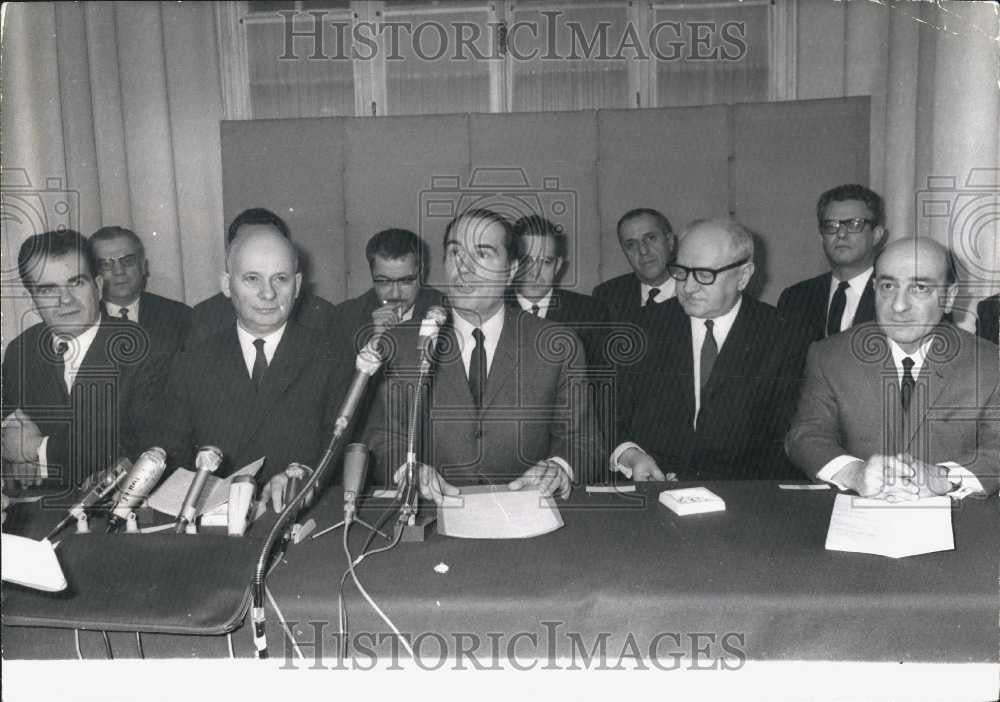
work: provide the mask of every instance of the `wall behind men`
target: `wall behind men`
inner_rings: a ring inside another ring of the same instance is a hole
[[[432,248],[431,284],[440,284],[443,228],[453,213],[472,205],[495,208],[512,218],[538,211],[565,227],[570,239],[570,265],[563,285],[588,294],[596,283],[629,270],[616,239],[615,223],[622,213],[634,207],[655,207],[666,214],[677,230],[693,218],[732,214],[758,234],[756,293],[772,304],[785,286],[825,270],[813,209],[819,193],[835,184],[869,181],[869,101],[868,97],[685,108],[567,112],[288,120],[223,121],[221,127],[224,209],[227,222],[245,207],[265,206],[285,217],[308,260],[312,290],[334,302],[359,294],[371,286],[363,245],[378,229],[404,227],[420,233]]]

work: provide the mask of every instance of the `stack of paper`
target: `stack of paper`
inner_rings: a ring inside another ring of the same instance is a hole
[[[720,511],[725,511],[726,507],[723,499],[703,486],[668,490],[661,492],[659,496],[659,501],[675,513],[682,516],[686,515]]]
[[[538,489],[530,488],[512,491],[501,485],[463,487],[459,496],[445,498],[445,503],[438,508],[438,533],[452,537],[494,539],[521,538],[537,536],[560,528],[564,524],[553,497],[542,497]]]
[[[0,539],[0,552],[2,552],[2,580],[28,587],[49,592],[61,591],[67,587],[67,582],[55,554],[53,545],[47,540],[37,541],[25,537],[4,533]]]
[[[896,558],[954,549],[950,498],[946,496],[899,502],[890,502],[880,499],[854,497],[838,493],[832,512],[825,547],[830,550],[875,554]]]
[[[147,505],[158,511],[175,517],[179,515],[189,487],[195,476],[195,472],[178,467],[148,499]],[[225,506],[228,502],[230,484],[236,476],[246,474],[253,476],[259,471],[265,459],[263,457],[242,468],[223,480],[209,475],[197,504],[197,515],[209,512]]]

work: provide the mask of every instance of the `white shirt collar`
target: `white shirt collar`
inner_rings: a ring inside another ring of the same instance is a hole
[[[874,268],[870,267],[857,275],[847,280],[850,291],[855,293],[859,296],[864,293],[864,289],[873,273]],[[841,281],[840,281],[835,274],[831,276],[831,286],[830,290],[831,294],[838,288]]]
[[[885,337],[888,339],[891,352],[897,372],[897,378],[901,383],[904,371],[902,362],[904,358],[908,357],[912,359],[914,363],[911,372],[914,379],[918,378],[925,360],[928,349],[933,340],[932,338],[928,337],[913,354],[908,354],[891,338]]]
[[[60,342],[67,342],[67,347],[62,355],[64,363],[64,380],[68,391],[71,392],[75,377],[87,354],[99,330],[100,324],[100,319],[92,326],[74,338],[62,338],[53,334],[52,341],[54,350],[58,353]]]
[[[713,318],[713,334],[720,352],[725,341],[736,319],[742,304],[742,295],[740,295],[733,307],[723,315]],[[690,317],[690,321],[696,356],[700,356],[701,344],[706,336],[706,319]]]
[[[662,303],[676,296],[676,280],[672,277],[668,277],[664,283],[656,287],[659,291],[654,299],[656,303]],[[649,293],[649,291],[655,287],[644,282],[640,281],[640,304],[645,307]]]
[[[495,314],[486,320],[478,327],[483,332],[488,374],[503,329],[505,316],[505,307],[501,306]],[[475,343],[473,332],[476,327],[470,323],[456,311],[452,310],[453,327],[457,335],[466,372],[468,372]]]
[[[264,352],[268,365],[272,362],[273,357],[287,327],[287,323],[268,335],[258,336],[246,331],[237,321],[237,336],[248,372],[251,376],[256,354],[256,348],[253,342],[259,338],[264,340]]]
[[[105,300],[104,302],[106,311],[109,316],[120,319],[121,317],[121,310],[123,307],[128,310],[128,320],[138,323],[139,316],[140,297],[137,297],[134,301],[127,305],[122,305]]]
[[[522,310],[530,313],[533,306],[538,306],[538,316],[544,318],[547,316],[547,312],[551,305],[554,289],[550,288],[546,295],[536,301],[532,301],[525,297],[519,293],[516,294],[517,301]]]

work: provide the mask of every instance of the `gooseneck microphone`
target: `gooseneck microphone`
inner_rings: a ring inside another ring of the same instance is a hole
[[[369,450],[366,444],[352,443],[345,448],[344,467],[344,514],[345,526],[352,521],[356,512],[356,504],[357,498],[364,486],[369,456]]]
[[[442,306],[433,306],[428,309],[425,317],[421,323],[418,339],[418,346],[421,368],[430,366],[433,360],[435,346],[441,327],[447,319],[447,312]]]
[[[166,454],[163,448],[153,447],[143,453],[129,472],[120,497],[116,503],[108,522],[107,533],[117,533],[122,525],[128,518],[129,513],[143,502],[162,477],[166,466]]]
[[[175,532],[179,534],[184,533],[188,524],[194,522],[197,516],[197,504],[205,487],[208,477],[216,471],[221,464],[223,457],[221,450],[214,446],[202,446],[196,455],[195,466],[197,471],[188,489],[178,517]]]
[[[378,350],[381,334],[374,335],[357,355],[355,364],[356,372],[335,423],[335,433],[338,437],[344,433],[350,424],[356,410],[363,397],[368,381],[379,369],[382,364],[383,360]]]
[[[132,467],[132,462],[127,456],[118,459],[114,467],[104,472],[103,476],[88,492],[81,500],[71,507],[63,518],[45,538],[50,540],[57,534],[74,518],[79,519],[85,514],[85,510],[101,502],[122,484]]]

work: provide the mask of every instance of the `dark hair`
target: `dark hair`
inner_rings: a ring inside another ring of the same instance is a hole
[[[520,218],[513,224],[513,228],[518,247],[518,258],[522,260],[527,253],[527,245],[524,239],[528,236],[538,236],[551,238],[555,245],[555,257],[566,258],[567,252],[567,237],[562,227],[539,215],[528,215]]]
[[[459,221],[469,219],[485,220],[486,222],[498,224],[503,228],[504,236],[503,244],[509,261],[517,261],[517,245],[512,224],[504,217],[495,211],[483,208],[473,208],[459,214],[450,221],[446,227],[443,240],[445,251],[447,251],[447,246],[452,230]]]
[[[398,228],[390,228],[378,232],[370,238],[366,245],[365,254],[371,269],[374,264],[375,256],[390,260],[400,259],[410,255],[414,255],[419,269],[422,269],[423,262],[428,259],[426,243],[416,234],[409,230]]]
[[[817,220],[820,224],[824,217],[824,211],[831,202],[840,202],[854,200],[863,202],[870,212],[877,225],[883,225],[884,210],[883,201],[878,194],[866,187],[856,184],[843,184],[835,187],[821,194],[816,207]]]
[[[233,219],[228,228],[226,238],[227,247],[232,241],[241,226],[254,224],[261,225],[272,225],[287,239],[291,240],[290,230],[287,224],[280,216],[265,208],[256,208],[244,209]]]
[[[96,265],[92,248],[87,238],[74,230],[66,229],[45,232],[31,236],[22,243],[18,255],[18,270],[21,281],[25,288],[31,291],[34,284],[30,273],[38,265],[34,260],[41,256],[45,259],[72,254],[79,260],[85,262],[91,279],[95,277]]]
[[[672,226],[667,217],[657,210],[650,208],[636,208],[628,211],[620,217],[616,226],[616,231],[619,237],[624,224],[628,221],[641,216],[648,216],[654,218],[665,236],[673,233]]]
[[[143,258],[145,255],[144,244],[135,232],[127,228],[112,225],[101,227],[88,238],[92,246],[93,242],[108,241],[121,237],[127,238],[138,246]]]

